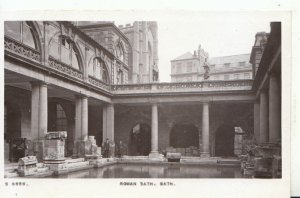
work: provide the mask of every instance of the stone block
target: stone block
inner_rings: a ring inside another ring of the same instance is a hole
[[[36,156],[26,156],[28,157],[21,158],[19,159],[18,164],[18,172],[20,176],[28,176],[33,175],[37,173],[37,164],[38,162]]]
[[[272,175],[272,158],[267,158],[255,157],[254,159],[254,163],[255,177],[260,178],[260,177],[264,178],[267,177],[271,177]]]
[[[166,159],[167,157],[168,161],[180,161],[181,157],[181,153],[167,153]]]
[[[64,140],[58,139],[49,139],[45,140],[44,141],[44,155],[43,159],[46,160],[64,160],[65,158],[65,144]]]
[[[55,131],[53,132],[47,132],[45,136],[46,141],[47,140],[56,139],[66,139],[67,137],[67,131]]]

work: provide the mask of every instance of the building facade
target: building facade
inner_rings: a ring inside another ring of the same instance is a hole
[[[156,82],[159,80],[158,65],[158,45],[157,26],[157,22],[153,21],[137,21],[132,24],[121,25],[117,27],[126,35],[129,40],[131,44],[132,48],[132,83],[147,83]]]
[[[188,52],[178,57],[171,61],[171,82],[184,82],[195,81],[212,80],[212,81],[223,80],[221,81],[228,80],[251,79],[253,78],[252,66],[249,62],[250,58],[250,54],[245,54],[226,56],[209,58],[208,53],[204,52],[199,46],[198,53],[194,52],[194,55]],[[206,55],[201,55],[201,53]]]
[[[278,99],[281,67],[280,57],[280,28],[277,22],[271,25],[272,29],[263,53],[254,81],[250,79],[167,83],[127,84],[117,78],[120,67],[125,73],[128,67],[129,76],[133,76],[129,59],[121,56],[91,37],[80,27],[72,22],[28,21],[5,21],[4,48],[4,88],[5,92],[4,97],[5,150],[7,154],[5,159],[12,159],[8,156],[14,155],[14,147],[9,147],[17,138],[28,142],[28,154],[37,156],[40,161],[43,157],[43,143],[45,134],[50,131],[67,131],[66,150],[66,156],[79,156],[79,147],[86,141],[88,136],[94,136],[99,147],[105,139],[109,139],[112,144],[118,144],[121,140],[126,148],[126,155],[158,157],[162,154],[174,149],[186,156],[202,157],[219,156],[234,156],[238,154],[235,137],[241,135],[236,129],[241,128],[245,135],[259,134],[261,142],[276,141],[281,138],[281,130],[278,126],[280,115],[280,100]],[[121,39],[126,44],[125,36],[118,33]],[[274,71],[275,77],[268,70]],[[270,96],[265,97],[264,92]],[[270,83],[264,80],[269,79]]]

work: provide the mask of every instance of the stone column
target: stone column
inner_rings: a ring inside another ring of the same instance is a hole
[[[82,118],[82,112],[81,114],[82,108],[82,102],[81,97],[80,95],[76,95],[75,98],[75,133],[74,140],[77,141],[83,140],[81,138],[82,120],[81,122]]]
[[[107,128],[106,132],[107,138],[109,138],[110,141],[114,142],[114,105],[112,104],[108,104],[106,112],[107,117],[106,130]]]
[[[43,139],[47,132],[48,114],[48,101],[47,90],[47,86],[45,83],[41,83],[40,86],[40,97],[39,120],[39,139]]]
[[[260,105],[259,103],[255,103],[254,106],[254,132],[255,141],[257,144],[260,140],[260,130],[259,132],[260,126]]]
[[[270,76],[269,87],[269,142],[274,143],[280,141],[281,137],[281,110],[281,106],[280,101],[281,103],[280,83],[279,79],[275,74],[271,74]]]
[[[43,157],[43,143],[44,137],[47,132],[48,116],[48,109],[47,88],[47,84],[43,82],[32,82],[31,85],[32,89],[31,102],[31,135],[33,143],[33,149],[28,151],[30,154],[38,156],[37,157],[38,161],[41,161]]]
[[[260,94],[260,122],[259,120],[260,126],[259,130],[260,132],[260,143],[264,143],[268,142],[269,138],[268,129],[268,98],[267,94],[265,90],[262,90]]]
[[[88,100],[87,96],[83,95],[76,95],[75,98],[75,127],[74,146],[74,154],[78,156],[79,157],[83,157],[85,154],[85,141],[87,140],[88,132]]]
[[[209,103],[205,103],[203,104],[202,119],[202,147],[201,157],[210,157],[209,146]]]
[[[82,113],[81,118],[81,125],[82,129],[81,136],[82,140],[86,140],[88,135],[88,100],[87,96],[82,96],[82,102],[81,109],[82,107],[81,115]]]
[[[103,106],[102,115],[103,115],[102,120],[103,121],[102,126],[102,141],[103,143],[106,139],[107,137],[108,139],[107,134],[107,107],[105,106]]]
[[[151,154],[150,152],[149,157],[159,157],[158,148],[158,107],[156,103],[155,103],[153,104],[152,105],[152,109],[151,132]]]

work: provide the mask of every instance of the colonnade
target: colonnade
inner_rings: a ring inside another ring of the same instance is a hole
[[[32,97],[31,116],[32,136],[34,141],[41,142],[47,132],[48,111],[47,104],[47,84],[40,82],[31,82],[32,88]],[[77,142],[82,142],[86,140],[88,135],[88,97],[85,95],[75,95],[75,125],[74,144],[76,148]],[[114,104],[108,104],[103,107],[103,142],[107,139],[114,141]],[[210,157],[209,144],[209,102],[203,103],[202,118],[202,149],[201,157]],[[151,120],[151,151],[149,155],[151,157],[159,157],[158,146],[158,103],[152,103]],[[75,147],[73,152],[78,152]],[[41,146],[35,150],[41,150]]]
[[[268,85],[269,85],[268,89],[262,89],[259,96],[259,103],[254,104],[254,132],[256,139],[257,143],[276,143],[281,140],[281,107],[280,78],[275,74],[271,74],[269,78]],[[258,125],[260,127],[255,127]]]

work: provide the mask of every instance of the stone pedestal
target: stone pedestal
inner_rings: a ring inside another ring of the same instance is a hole
[[[76,153],[78,157],[84,157],[88,156],[93,158],[94,157],[99,158],[103,157],[101,155],[101,147],[98,147],[94,138],[94,136],[90,136],[89,135],[88,140],[84,141],[76,141],[75,143]]]
[[[64,160],[65,158],[65,141],[63,140],[59,140],[55,139],[53,140],[45,140],[44,143],[44,160]]]
[[[234,154],[237,155],[237,156],[242,154],[242,147],[243,135],[241,134],[235,134],[234,143]]]

